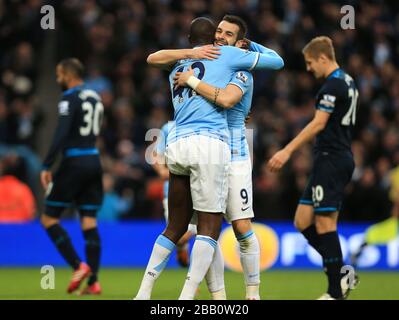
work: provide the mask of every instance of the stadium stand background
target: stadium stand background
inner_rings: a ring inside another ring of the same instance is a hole
[[[288,142],[312,117],[314,110],[314,96],[319,85],[305,69],[301,49],[312,37],[323,34],[332,36],[339,64],[356,79],[360,93],[359,106],[353,146],[357,167],[347,193],[342,219],[354,221],[381,220],[389,215],[390,171],[399,165],[399,3],[395,1],[266,1],[248,0],[226,1],[121,0],[51,1],[30,0],[26,1],[0,1],[0,161],[9,154],[17,153],[24,165],[17,177],[30,186],[41,208],[43,192],[38,184],[40,161],[48,147],[56,123],[57,107],[60,91],[55,82],[55,65],[60,59],[75,56],[83,61],[87,70],[87,85],[101,94],[105,109],[105,120],[99,143],[105,171],[104,182],[107,192],[106,205],[100,214],[102,219],[162,218],[162,184],[145,160],[145,135],[148,129],[158,128],[173,116],[167,73],[147,66],[146,58],[149,53],[165,48],[188,48],[187,35],[190,21],[197,16],[206,15],[217,21],[226,13],[241,15],[249,25],[249,38],[277,50],[285,60],[285,68],[278,73],[256,72],[254,98],[249,128],[254,132],[254,202],[256,217],[271,220],[291,219],[311,166],[311,147],[304,148],[294,156],[281,175],[273,175],[266,170],[265,162],[275,150]],[[40,30],[40,7],[45,4],[54,5],[56,15],[56,30]],[[340,7],[345,4],[354,5],[356,12],[356,30],[342,30],[340,26]]]

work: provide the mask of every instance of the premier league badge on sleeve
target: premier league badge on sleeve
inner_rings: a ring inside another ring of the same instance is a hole
[[[245,84],[247,82],[248,78],[248,76],[246,76],[243,72],[239,72],[238,74],[237,72],[236,78],[241,81],[241,82]]]
[[[58,106],[60,116],[61,115],[68,115],[69,113],[69,102],[67,101],[61,101]]]

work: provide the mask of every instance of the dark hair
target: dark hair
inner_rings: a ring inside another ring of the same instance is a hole
[[[214,41],[216,29],[216,25],[210,18],[200,17],[195,19],[191,22],[190,29],[189,39],[190,43],[194,46],[199,45],[212,44]]]
[[[83,78],[84,76],[84,68],[82,63],[76,58],[68,58],[63,60],[57,65],[61,66],[64,71],[69,72],[76,76],[78,78]]]
[[[225,15],[222,20],[230,23],[235,24],[239,27],[239,31],[238,33],[237,40],[241,40],[245,38],[246,37],[248,28],[246,22],[241,18],[237,16],[233,15]]]

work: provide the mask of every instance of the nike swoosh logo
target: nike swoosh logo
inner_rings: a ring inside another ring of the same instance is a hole
[[[241,208],[241,211],[245,211],[251,207],[247,207],[245,208]]]

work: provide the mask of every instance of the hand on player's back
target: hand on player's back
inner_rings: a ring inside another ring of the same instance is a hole
[[[237,47],[245,50],[249,50],[251,42],[249,39],[245,38],[242,39],[237,41],[238,42],[234,45]]]
[[[205,59],[212,60],[217,59],[220,54],[220,47],[212,45],[206,45],[200,47],[194,48],[192,49],[190,57],[192,59]]]
[[[174,81],[174,88],[186,86],[188,80],[190,76],[194,75],[194,70],[190,68],[185,72],[177,72],[174,77],[173,79]]]

